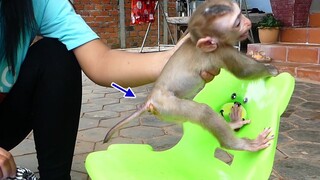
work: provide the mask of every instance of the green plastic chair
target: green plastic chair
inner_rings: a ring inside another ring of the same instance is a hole
[[[203,90],[195,97],[195,101],[208,104],[214,110],[219,112],[222,106],[231,101],[231,95],[237,92],[237,98],[243,99],[247,98],[248,102],[242,106],[246,109],[247,118],[251,120],[250,124],[246,125],[236,132],[236,136],[254,138],[266,127],[271,127],[276,138],[271,142],[271,146],[261,151],[255,152],[224,150],[233,156],[233,160],[230,165],[215,157],[214,154],[216,149],[221,148],[218,140],[206,130],[195,124],[187,122],[183,124],[183,135],[180,141],[172,148],[164,151],[154,151],[150,145],[144,144],[114,144],[109,146],[107,150],[89,153],[84,164],[91,179],[96,180],[202,180],[216,180],[220,179],[227,180],[233,180],[268,179],[272,171],[279,129],[280,117],[286,108],[293,92],[295,81],[293,77],[287,73],[282,73],[275,77],[251,81],[238,79],[223,69],[220,74],[211,82],[207,84]]]

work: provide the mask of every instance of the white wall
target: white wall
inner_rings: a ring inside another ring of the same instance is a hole
[[[313,0],[310,8],[310,12],[312,13],[316,13],[320,12],[320,1],[318,0]]]
[[[270,0],[246,0],[247,2],[248,9],[254,8],[258,8],[258,9],[263,11],[267,13],[271,13],[272,12],[271,7]]]

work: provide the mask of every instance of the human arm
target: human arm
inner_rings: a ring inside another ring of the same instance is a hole
[[[73,50],[79,62],[81,67],[86,75],[93,81],[98,84],[104,86],[110,86],[111,82],[115,82],[123,86],[137,86],[149,83],[154,82],[159,75],[162,69],[172,54],[172,52],[168,51],[152,53],[137,53],[127,52],[119,50],[114,50],[109,48],[101,41],[97,39],[89,42]]]
[[[168,51],[151,53],[134,53],[117,50],[113,50],[109,48],[101,41],[97,39],[78,47],[73,50],[79,62],[81,67],[87,76],[96,83],[103,86],[110,86],[111,82],[115,82],[123,86],[128,87],[137,86],[153,82],[157,79],[166,63],[174,52],[179,48],[185,39],[183,39],[172,49]],[[220,70],[213,69],[215,70],[201,72],[202,78],[207,82],[211,81],[215,75],[219,74]]]
[[[13,157],[10,152],[9,152],[2,148],[0,148],[0,179],[6,179],[8,177],[15,177],[16,173],[16,166]]]
[[[133,53],[111,49],[100,40],[99,38],[73,9],[66,1],[59,0],[59,3],[53,0],[49,0],[43,13],[38,13],[44,17],[40,18],[41,22],[40,33],[45,37],[50,37],[57,38],[66,45],[69,50],[73,50],[77,58],[82,69],[87,76],[96,83],[103,86],[110,86],[112,81],[124,86],[137,86],[149,83],[154,82],[159,75],[164,66],[174,52],[182,43],[178,43],[172,50],[162,52],[150,53]],[[207,77],[211,78],[209,73],[205,73],[205,77],[207,82]]]

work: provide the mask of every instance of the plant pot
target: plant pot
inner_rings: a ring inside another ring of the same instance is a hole
[[[278,42],[279,34],[279,28],[260,28],[259,27],[258,32],[260,43],[265,44],[270,44]]]

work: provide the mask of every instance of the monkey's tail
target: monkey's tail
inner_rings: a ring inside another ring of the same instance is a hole
[[[145,103],[145,104],[141,106],[138,110],[126,118],[122,120],[119,122],[109,130],[104,139],[103,142],[104,143],[108,142],[111,138],[112,136],[119,128],[128,123],[135,118],[139,116],[144,112],[147,110],[147,104],[149,103]]]

